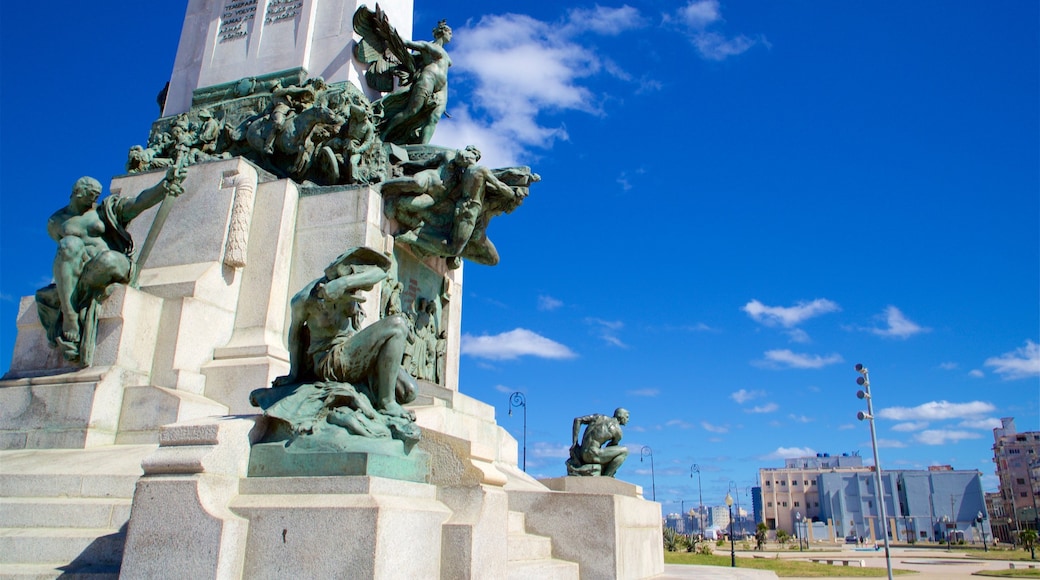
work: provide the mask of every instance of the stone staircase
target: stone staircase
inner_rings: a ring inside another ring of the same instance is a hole
[[[509,511],[508,516],[507,563],[509,580],[527,580],[533,578],[544,580],[579,580],[579,564],[552,558],[551,538],[529,534],[525,530],[525,515],[521,512]]]
[[[0,452],[0,579],[63,578],[105,579],[118,577],[134,488],[141,474],[141,458],[155,449],[155,445],[124,445],[74,450],[24,450]]]

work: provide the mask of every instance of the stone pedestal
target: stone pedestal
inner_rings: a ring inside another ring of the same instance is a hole
[[[19,332],[10,371],[0,383],[0,449],[38,448],[83,448],[115,443],[125,391],[128,386],[148,384],[152,353],[156,344],[162,300],[146,293],[119,285],[99,309],[97,345],[95,351],[95,366],[84,369],[69,368],[56,349],[49,346],[32,297],[22,298],[18,320]]]
[[[231,502],[230,509],[251,522],[242,577],[251,578],[439,578],[441,563],[441,526],[450,517],[451,511],[436,499],[437,489],[431,485],[369,477],[291,477],[287,478],[249,478],[240,483],[240,495]]]
[[[662,516],[660,504],[643,499],[640,487],[610,478],[594,477],[566,477],[540,481],[547,487],[561,491],[536,492],[530,491],[509,491],[510,510],[524,512],[529,532],[551,537],[554,557],[578,562],[582,580],[594,580],[603,578],[634,579],[650,578],[663,572]]]
[[[308,450],[296,450],[282,442],[258,443],[253,446],[250,453],[249,477],[321,476],[369,476],[390,478],[405,481],[426,483],[429,478],[430,459],[428,454],[420,449],[412,449],[408,456],[404,455],[402,442],[397,440],[366,440],[357,437],[359,443],[354,451]]]

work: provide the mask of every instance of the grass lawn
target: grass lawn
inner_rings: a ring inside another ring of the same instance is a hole
[[[888,574],[885,568],[867,568],[838,566],[785,559],[765,558],[737,558],[737,567],[753,569],[771,570],[781,577],[884,577]],[[730,555],[704,555],[682,552],[666,552],[664,554],[665,563],[670,564],[704,565],[729,567],[731,562]],[[893,569],[894,575],[911,574],[916,573],[909,570]]]
[[[974,573],[975,575],[982,576],[1007,577],[1015,577],[1040,578],[1040,569],[1009,569],[1007,570],[986,570]]]
[[[1025,561],[1031,561],[1030,551],[1021,549],[1011,550],[991,550],[987,552],[980,550],[974,550],[966,553],[970,558],[998,560]],[[1036,562],[1040,565],[1040,560]]]

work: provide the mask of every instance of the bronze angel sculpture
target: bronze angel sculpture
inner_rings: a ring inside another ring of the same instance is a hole
[[[444,47],[453,38],[451,29],[443,19],[433,31],[434,41],[411,41],[403,39],[390,24],[386,15],[377,4],[374,12],[361,5],[355,13],[353,21],[354,30],[362,37],[353,50],[358,61],[367,65],[366,81],[371,88],[388,94],[373,103],[375,109],[383,111],[378,127],[382,141],[400,145],[429,144],[440,118],[445,112],[447,103],[447,74],[452,62]],[[399,86],[394,90],[395,77]]]

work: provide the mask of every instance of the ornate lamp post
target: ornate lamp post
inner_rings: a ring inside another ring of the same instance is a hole
[[[523,445],[522,468],[525,473],[526,471],[526,431],[527,415],[526,398],[524,394],[518,391],[519,392],[513,392],[510,396],[510,406],[508,414],[511,416],[513,407],[523,407]]]
[[[950,516],[944,515],[939,519],[943,527],[947,542],[947,551],[950,552],[951,550],[950,525]]]
[[[988,552],[988,548],[985,535],[985,530],[983,525],[984,519],[983,515],[981,511],[979,511],[976,517],[975,522],[979,530],[984,546],[984,552]]]
[[[868,369],[861,364],[855,364],[855,370],[862,375],[855,381],[864,389],[857,392],[857,397],[866,400],[867,406],[867,413],[860,411],[856,414],[859,420],[868,420],[870,430],[875,466],[875,481],[879,504],[879,510],[881,521],[881,532],[884,542],[887,573],[888,579],[892,580],[892,570],[890,548],[888,534],[886,529],[887,523],[887,518],[882,475],[879,459],[877,439],[875,427]]]
[[[728,491],[724,502],[729,511],[730,521],[730,531],[731,555],[731,567],[736,567],[735,560],[735,541],[733,535],[733,511],[732,507],[734,502],[733,498]]]
[[[694,471],[697,473],[698,487],[698,531],[703,533],[704,528],[702,516],[703,512],[703,500],[701,482],[701,469],[698,464],[693,464],[691,467],[691,472],[690,476],[692,479]]]
[[[651,448],[648,446],[643,446],[641,449],[641,453],[640,462],[643,462],[643,457],[649,455],[650,459],[651,466],[652,486],[652,497],[653,501],[656,501],[656,489],[654,469],[653,453]]]
[[[799,551],[802,552],[802,515],[800,511],[795,513],[796,527],[796,531],[798,543]]]
[[[731,489],[734,495],[735,493],[735,502],[737,510],[736,515],[739,521],[740,516],[739,493],[739,486],[735,482],[731,480],[728,485],[728,494]],[[737,526],[739,534],[740,532],[743,538],[743,527],[742,523],[738,522]]]

